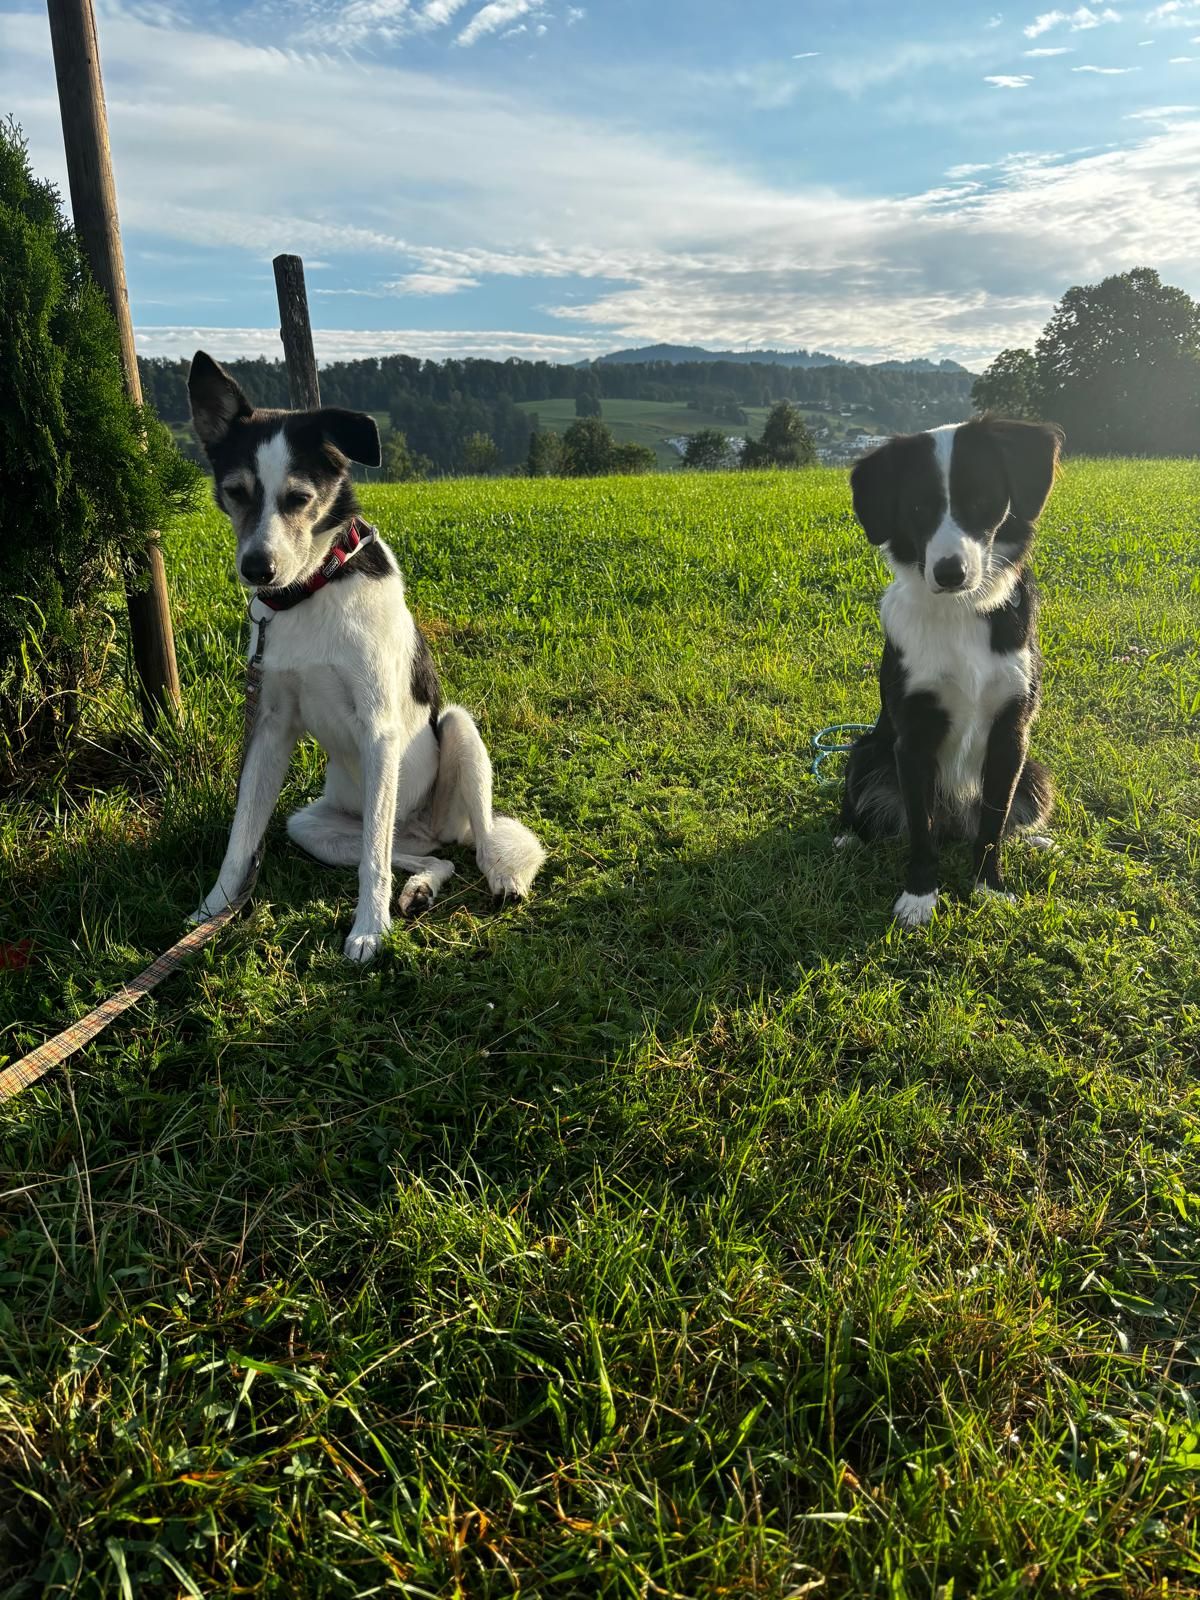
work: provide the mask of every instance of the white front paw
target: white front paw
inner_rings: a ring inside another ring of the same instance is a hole
[[[899,896],[894,907],[894,919],[907,930],[926,925],[931,921],[939,894],[935,890],[927,894],[913,894],[906,891]]]
[[[344,944],[344,953],[347,959],[364,965],[374,960],[380,948],[388,927],[361,928],[356,922]]]

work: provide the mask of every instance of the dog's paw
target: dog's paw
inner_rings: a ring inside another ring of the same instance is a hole
[[[856,847],[861,842],[858,835],[851,831],[835,836],[833,840],[833,848],[838,851],[842,851]]]
[[[344,943],[344,955],[348,960],[361,965],[366,965],[373,961],[378,954],[387,931],[387,928],[360,930],[355,926]]]
[[[938,898],[938,894],[936,890],[926,894],[913,894],[906,891],[899,896],[894,906],[894,918],[903,928],[912,929],[927,925],[931,921]]]
[[[402,888],[399,899],[399,909],[405,917],[416,917],[430,908],[437,897],[437,885],[427,873],[418,873],[409,877]]]

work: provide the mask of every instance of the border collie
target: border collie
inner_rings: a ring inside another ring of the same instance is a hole
[[[439,681],[425,641],[407,607],[403,580],[392,551],[361,518],[348,463],[380,464],[377,424],[367,415],[331,408],[302,412],[255,410],[233,378],[202,351],[189,368],[188,389],[194,426],[213,470],[216,503],[229,518],[237,536],[236,569],[242,584],[257,591],[251,602],[251,661],[258,660],[261,681],[226,854],[216,882],[192,920],[200,921],[228,907],[248,879],[297,739],[312,734],[329,755],[323,795],[287,819],[290,838],[323,864],[359,867],[359,901],[344,953],[355,962],[371,961],[389,927],[393,867],[410,874],[399,895],[401,912],[412,915],[430,905],[455,868],[431,852],[438,842],[474,843],[479,866],[496,897],[525,896],[545,855],[527,827],[492,812],[492,769],[473,718],[459,706],[441,706]]]
[[[894,907],[896,920],[909,929],[930,922],[938,896],[938,844],[943,837],[972,838],[976,890],[1003,895],[1002,840],[1020,831],[1037,845],[1054,801],[1050,775],[1027,755],[1030,728],[1038,709],[1041,665],[1036,638],[1037,590],[1025,563],[1037,521],[1052,487],[1063,437],[1056,427],[986,418],[896,438],[857,462],[850,475],[855,514],[894,574],[879,605],[886,640],[879,674],[881,705],[875,728],[857,741],[849,757],[837,844],[907,835],[910,854],[905,886]]]

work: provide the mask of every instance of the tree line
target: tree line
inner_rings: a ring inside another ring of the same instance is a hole
[[[1056,422],[1065,430],[1067,447],[1075,453],[1137,455],[1194,455],[1200,445],[1200,305],[1182,290],[1162,283],[1157,271],[1137,268],[1092,284],[1067,290],[1033,348],[1004,349],[972,386],[975,407],[1013,417]]]
[[[832,412],[864,408],[886,427],[898,431],[959,419],[968,410],[971,376],[965,373],[919,372],[848,366],[802,368],[730,362],[557,365],[543,361],[470,359],[436,362],[403,355],[333,362],[320,369],[323,401],[388,417],[414,461],[433,474],[468,472],[484,450],[480,436],[493,441],[496,471],[512,471],[527,463],[535,424],[526,405],[545,400],[573,400],[579,417],[596,416],[604,399],[660,400],[706,413],[737,428],[745,423],[745,407],[772,406],[781,401]],[[186,360],[140,358],[144,394],[162,420],[179,425],[187,422]],[[259,359],[225,363],[257,405],[277,407],[290,404],[284,363]]]

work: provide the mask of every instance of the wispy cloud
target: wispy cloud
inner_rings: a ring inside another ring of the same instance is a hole
[[[489,0],[472,18],[456,37],[455,43],[460,46],[469,47],[484,37],[503,28],[532,11],[540,10],[539,0]]]
[[[1073,31],[1086,31],[1108,23],[1115,23],[1121,21],[1121,14],[1110,7],[1097,12],[1084,4],[1071,12],[1056,9],[1039,15],[1033,22],[1025,27],[1024,32],[1027,37],[1035,38],[1059,26],[1067,25]]]
[[[1085,73],[1108,76],[1124,75],[1141,70],[1137,67],[1111,67],[1087,64],[1085,65],[1073,66],[1070,70],[1075,73]]]
[[[1025,51],[1024,55],[1029,58],[1047,58],[1060,56],[1074,51],[1074,47],[1058,46],[1056,47],[1037,47]]]
[[[1147,13],[1144,20],[1149,24],[1169,28],[1191,27],[1200,22],[1200,0],[1166,0],[1166,2]]]
[[[1153,121],[1167,123],[1180,119],[1200,114],[1200,106],[1192,105],[1166,105],[1146,109],[1138,112],[1126,114],[1124,120],[1137,121]]]
[[[791,55],[793,60],[802,60],[815,58],[819,56],[822,52],[814,51],[807,51]]]
[[[1021,89],[1027,87],[1033,80],[1032,75],[991,75],[985,77],[983,81],[995,87],[1002,89]]]

